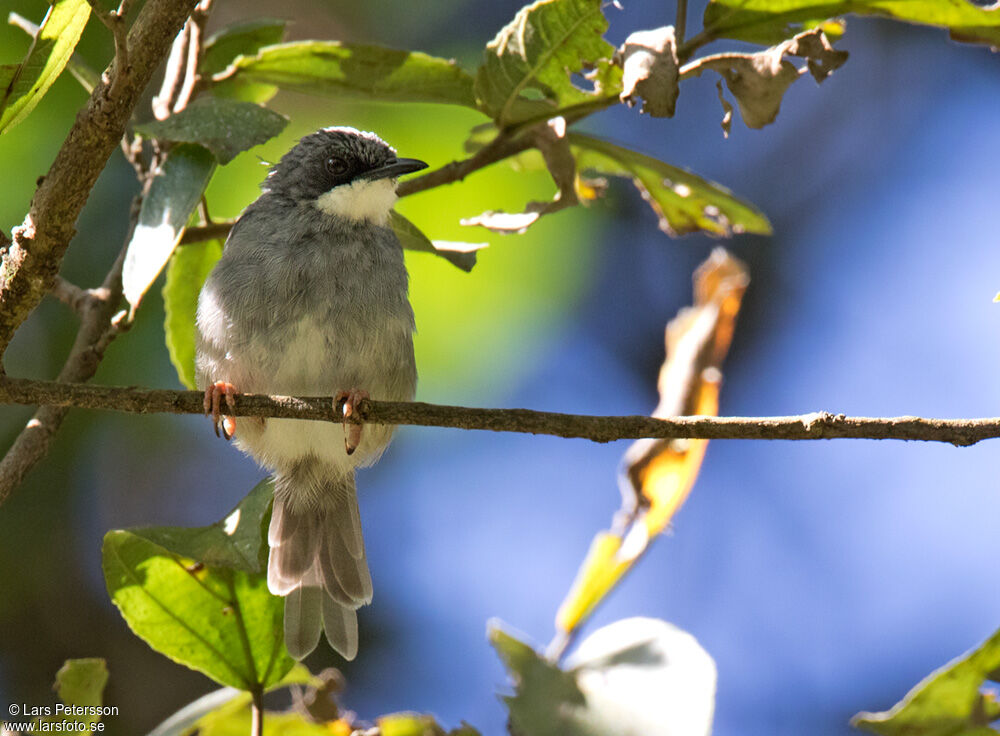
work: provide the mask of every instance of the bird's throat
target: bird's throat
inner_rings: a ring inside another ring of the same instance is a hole
[[[374,181],[360,180],[333,188],[316,199],[316,206],[325,214],[340,217],[355,222],[367,221],[384,226],[387,222],[389,213],[397,199],[395,191],[396,183],[395,179],[379,179]]]

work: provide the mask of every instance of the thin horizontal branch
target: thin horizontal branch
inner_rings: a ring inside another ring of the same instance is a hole
[[[915,417],[866,418],[819,412],[796,416],[755,418],[694,416],[659,419],[646,416],[588,416],[518,409],[490,409],[437,405],[418,402],[393,402],[364,400],[358,412],[369,423],[444,427],[539,434],[606,442],[622,439],[661,438],[804,440],[844,438],[937,441],[964,447],[986,439],[1000,438],[1000,418],[966,419],[931,419]],[[202,413],[203,394],[195,391],[152,390],[6,378],[0,378],[0,403],[61,406],[143,413]],[[341,421],[332,411],[332,397],[291,397],[239,394],[236,400],[235,416],[256,416]]]

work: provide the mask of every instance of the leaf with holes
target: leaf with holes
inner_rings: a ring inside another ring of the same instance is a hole
[[[420,52],[401,51],[382,47],[326,41],[301,41],[265,47],[254,55],[237,58],[229,69],[215,77],[213,87],[224,91],[227,85],[238,83],[262,84],[310,94],[337,97],[352,96],[381,101],[442,103],[475,107],[472,77],[453,61],[431,56]]]
[[[0,133],[24,119],[35,107],[63,70],[70,59],[89,18],[90,6],[86,0],[59,0],[51,6],[34,39],[27,55],[20,64],[0,66]]]
[[[779,42],[815,25],[818,19],[850,14],[882,16],[911,23],[935,26],[947,29],[954,40],[998,46],[1000,42],[1000,9],[996,5],[980,7],[968,0],[840,0],[832,3],[827,0],[711,0],[706,7],[703,23],[706,32],[712,37],[730,38],[769,45]]]
[[[602,11],[603,0],[540,0],[520,10],[512,21],[487,45],[475,82],[476,97],[481,109],[493,118],[501,128],[533,120],[545,120],[570,107],[598,104],[610,95],[614,99],[621,90],[621,70],[610,62],[616,50],[601,37],[609,25]],[[574,85],[570,75],[591,69],[589,75],[595,90],[588,91]]]
[[[770,234],[771,228],[767,218],[753,206],[737,198],[725,188],[682,169],[642,154],[590,136],[569,132],[568,137],[576,155],[579,171],[589,170],[598,174],[631,178],[658,217],[661,230],[673,236],[701,231],[711,235],[725,237],[743,233]]]

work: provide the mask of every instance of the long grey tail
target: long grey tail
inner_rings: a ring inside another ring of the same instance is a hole
[[[307,461],[276,473],[274,505],[268,535],[270,550],[268,565],[268,587],[272,593],[286,597],[284,623],[286,645],[293,658],[302,659],[316,647],[322,628],[332,648],[350,661],[356,656],[358,645],[356,609],[372,600],[372,585],[364,547],[353,472],[345,474],[317,461]]]

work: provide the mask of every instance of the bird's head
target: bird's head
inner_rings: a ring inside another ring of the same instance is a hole
[[[267,191],[315,206],[323,213],[357,222],[365,220],[384,225],[396,198],[395,189],[397,176],[427,168],[427,163],[414,159],[398,158],[394,149],[374,134],[347,127],[329,127],[305,136],[272,168],[262,187]]]

